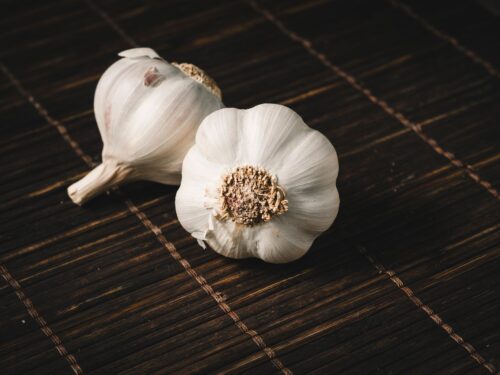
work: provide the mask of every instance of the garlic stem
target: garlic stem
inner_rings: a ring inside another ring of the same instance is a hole
[[[83,178],[70,186],[68,189],[68,194],[75,204],[82,205],[95,196],[100,194],[110,189],[114,186],[125,180],[130,173],[131,169],[123,164],[119,164],[114,161],[105,161],[90,172]]]

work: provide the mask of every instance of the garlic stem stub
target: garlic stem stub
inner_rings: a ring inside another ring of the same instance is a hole
[[[214,251],[231,258],[244,258],[255,257],[271,263],[287,263],[302,257],[309,249],[316,238],[331,226],[338,212],[340,200],[336,186],[338,171],[338,160],[334,147],[323,134],[307,126],[299,115],[285,106],[273,104],[263,104],[247,110],[231,108],[221,109],[211,114],[203,121],[198,130],[195,143],[184,159],[181,184],[176,196],[176,210],[180,223],[204,247],[205,241]]]
[[[133,180],[146,180],[175,185],[180,183],[183,158],[194,142],[197,129],[204,118],[211,113],[224,107],[221,98],[221,93],[215,82],[200,69],[188,63],[171,64],[160,58],[156,52],[149,48],[135,48],[119,53],[122,58],[109,67],[100,79],[95,92],[94,105],[95,116],[103,143],[102,164],[98,166],[85,177],[68,188],[68,194],[74,203],[81,205],[93,197],[125,182]]]

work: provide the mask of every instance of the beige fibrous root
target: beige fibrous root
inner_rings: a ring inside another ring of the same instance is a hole
[[[186,63],[175,63],[175,62],[171,64],[179,69],[185,74],[194,80],[200,83],[220,99],[222,99],[222,94],[220,89],[215,81],[201,69],[196,66],[192,64]]]
[[[219,189],[219,212],[216,216],[217,220],[224,221],[231,218],[235,223],[250,226],[262,223],[268,222],[275,216],[284,214],[288,209],[288,202],[286,198],[285,192],[282,187],[278,185],[277,178],[263,168],[247,165],[245,166],[240,166],[236,168],[222,177],[222,183]]]

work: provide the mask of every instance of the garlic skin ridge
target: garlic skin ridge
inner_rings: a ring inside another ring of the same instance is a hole
[[[316,238],[331,226],[338,212],[340,200],[336,186],[338,171],[338,160],[334,147],[323,134],[307,126],[299,115],[285,106],[274,104],[263,104],[247,110],[228,108],[219,110],[206,117],[198,129],[195,143],[184,159],[181,184],[176,196],[176,212],[181,225],[205,248],[204,242],[221,255],[235,259],[255,257],[270,263],[287,263],[302,257],[309,249]],[[236,186],[235,193],[228,193],[228,182]],[[284,197],[275,193],[280,189],[284,192]],[[255,204],[259,213],[262,217],[255,216]],[[262,170],[261,177],[257,176],[255,170]],[[247,177],[239,177],[238,173],[247,173]],[[238,177],[240,181],[235,185],[233,181]],[[252,187],[258,193],[251,194]],[[221,201],[221,196],[230,198]],[[271,183],[268,176],[274,179]]]
[[[190,64],[171,64],[160,58],[156,52],[149,48],[134,48],[120,53],[121,59],[110,66],[99,80],[94,97],[94,111],[99,131],[103,142],[102,163],[83,178],[68,188],[68,194],[74,203],[81,205],[93,197],[127,181],[138,180],[148,180],[166,184],[176,185],[180,183],[183,158],[194,142],[196,131],[202,120],[210,113],[224,107],[219,89],[213,80],[200,69]]]

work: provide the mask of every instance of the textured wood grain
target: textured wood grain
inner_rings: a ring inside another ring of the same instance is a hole
[[[74,373],[78,371],[31,315],[15,287],[16,283],[83,373],[273,373],[277,371],[299,373],[493,373],[500,369],[499,292],[499,205],[494,193],[500,187],[498,130],[500,83],[495,74],[434,30],[438,30],[498,70],[498,21],[475,2],[404,2],[415,14],[392,2],[312,1],[205,2],[201,1],[141,2],[60,0],[47,3],[6,1],[0,18],[3,73],[0,77],[0,111],[2,115],[0,209],[1,237],[0,262],[15,282],[0,281],[0,363],[5,373]],[[286,266],[273,266],[254,260],[234,261],[200,249],[175,220],[174,200],[176,188],[141,182],[123,187],[121,195],[103,195],[82,208],[74,206],[66,195],[65,188],[88,170],[88,164],[99,161],[102,146],[92,112],[93,94],[98,78],[120,51],[135,43],[153,47],[169,61],[189,61],[202,67],[220,83],[226,105],[246,108],[264,102],[285,103],[301,114],[306,122],[329,137],[338,151],[341,168],[339,183],[342,205],[334,226],[317,240],[307,257]],[[150,225],[123,201],[129,198]],[[224,311],[226,305],[237,318]]]

